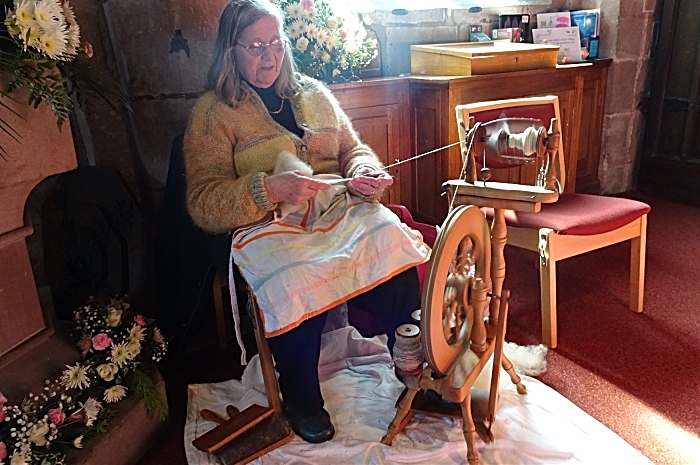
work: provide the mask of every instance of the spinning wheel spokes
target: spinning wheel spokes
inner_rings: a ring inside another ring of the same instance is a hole
[[[445,222],[436,241],[426,276],[422,298],[422,309],[425,315],[421,320],[421,331],[424,336],[423,343],[426,360],[433,370],[444,375],[448,374],[459,358],[469,346],[469,336],[473,321],[473,289],[484,289],[484,283],[489,283],[490,269],[490,231],[483,214],[479,208],[471,206],[460,206],[452,211]]]

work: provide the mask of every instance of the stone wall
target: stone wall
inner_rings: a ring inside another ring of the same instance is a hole
[[[108,0],[103,3],[90,0],[73,0],[73,4],[82,27],[84,39],[95,44],[96,64],[114,76],[120,63],[126,71],[124,84],[132,100],[133,114],[122,115],[104,106],[89,107],[89,133],[84,131],[86,159],[95,163],[112,167],[120,173],[145,208],[155,214],[166,179],[171,142],[176,135],[184,131],[191,107],[201,92],[219,17],[227,0],[198,1],[194,0]],[[382,75],[390,76],[408,72],[410,68],[410,44],[464,41],[468,37],[468,24],[482,24],[486,33],[497,24],[498,13],[531,13],[586,8],[602,8],[601,56],[614,58],[609,80],[600,174],[602,191],[608,193],[625,191],[632,187],[632,172],[638,154],[643,119],[638,107],[640,97],[648,87],[649,53],[656,0],[551,0],[550,4],[485,9],[473,14],[466,10],[438,9],[411,11],[399,16],[385,10],[362,14],[363,18],[380,42]]]

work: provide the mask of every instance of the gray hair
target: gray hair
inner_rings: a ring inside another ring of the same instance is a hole
[[[284,19],[282,11],[275,5],[265,0],[231,0],[224,9],[220,18],[212,63],[208,72],[208,88],[214,90],[218,98],[234,106],[244,98],[241,75],[237,66],[233,50],[240,34],[248,27],[265,16],[271,16],[275,18],[279,26],[279,33],[285,43],[285,54],[282,60],[280,74],[275,83],[276,92],[280,97],[287,98],[292,97],[298,90],[300,86],[296,73],[290,42],[283,29]]]

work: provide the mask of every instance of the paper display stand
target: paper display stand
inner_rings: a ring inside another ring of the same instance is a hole
[[[556,28],[539,28],[532,31],[534,44],[540,44],[557,45],[560,47],[557,59],[558,64],[562,64],[582,61],[579,27],[558,27]]]

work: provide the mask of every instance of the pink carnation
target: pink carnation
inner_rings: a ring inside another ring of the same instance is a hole
[[[48,418],[51,423],[55,425],[60,425],[64,422],[65,418],[65,413],[60,409],[57,408],[49,410],[48,414]]]
[[[145,326],[146,324],[144,317],[141,315],[136,315],[134,318],[134,320],[137,324],[141,326]]]
[[[83,420],[83,416],[81,411],[78,411],[74,413],[69,417],[69,420],[74,421],[81,421]]]
[[[1,391],[0,394],[0,408],[1,408],[5,405],[8,400],[2,393]]]
[[[302,6],[305,11],[311,11],[314,7],[314,0],[302,0],[301,3]]]
[[[340,37],[344,40],[347,39],[348,34],[346,30],[340,30],[339,33]]]
[[[112,342],[111,338],[105,333],[100,333],[92,338],[92,342],[93,346],[96,350],[103,350],[110,346]]]
[[[0,442],[0,460],[4,460],[7,456],[7,448],[4,442]]]

